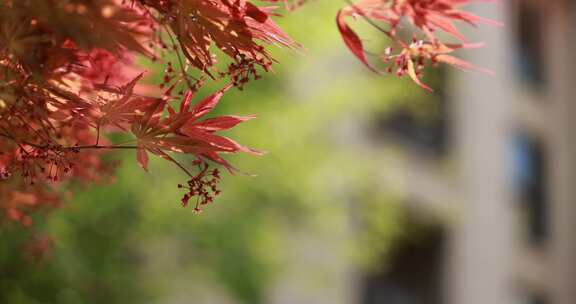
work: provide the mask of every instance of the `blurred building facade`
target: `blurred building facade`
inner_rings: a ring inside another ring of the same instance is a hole
[[[486,41],[486,48],[464,54],[469,62],[496,70],[496,76],[457,72],[449,74],[444,94],[439,95],[444,108],[443,115],[436,123],[418,127],[405,112],[387,118],[383,125],[386,136],[399,137],[408,154],[401,171],[389,170],[382,184],[391,187],[401,184],[412,209],[425,210],[442,218],[440,227],[433,228],[428,239],[416,248],[408,246],[390,262],[405,269],[388,269],[380,275],[369,277],[361,293],[361,303],[416,304],[448,303],[453,304],[576,304],[576,184],[576,108],[576,65],[570,56],[576,52],[576,2],[569,0],[511,0],[492,5],[478,5],[477,14],[505,22],[504,28],[481,27],[474,31],[472,41]],[[410,279],[401,278],[408,272],[412,274]]]
[[[417,235],[414,241],[399,240],[386,258],[386,267],[380,271],[360,273],[346,259],[334,254],[338,249],[330,247],[339,238],[354,237],[345,228],[322,240],[297,236],[295,248],[305,248],[293,256],[309,258],[308,262],[292,276],[286,276],[271,293],[269,303],[448,304],[576,304],[576,130],[576,63],[571,56],[576,53],[576,0],[508,0],[492,4],[478,3],[474,10],[479,15],[504,22],[504,27],[481,26],[466,34],[471,41],[485,41],[486,48],[461,53],[468,62],[495,70],[495,76],[446,69],[434,84],[437,113],[432,120],[422,121],[403,105],[382,115],[374,128],[381,144],[378,149],[403,149],[401,159],[383,165],[380,187],[403,194],[413,230],[408,233]],[[320,266],[332,270],[332,278],[317,286],[297,278],[310,276]],[[302,247],[303,238],[314,245]],[[318,247],[327,249],[319,253]]]

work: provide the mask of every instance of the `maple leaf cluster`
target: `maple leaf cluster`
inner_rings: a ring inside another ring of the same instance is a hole
[[[475,66],[452,55],[457,49],[468,49],[481,47],[482,43],[468,43],[465,38],[456,27],[455,22],[461,22],[474,26],[480,24],[501,25],[498,22],[480,17],[462,9],[462,7],[475,1],[473,0],[360,0],[340,10],[337,17],[337,25],[344,42],[355,56],[372,71],[379,73],[391,73],[401,77],[407,74],[416,84],[429,91],[433,90],[421,80],[427,64],[437,65],[443,63],[465,70],[471,69],[491,74],[489,70]],[[347,17],[360,18],[365,20],[390,40],[390,45],[376,57],[383,67],[377,67],[370,59],[362,40],[347,23]],[[456,42],[448,42],[438,33],[443,33],[456,39]],[[409,26],[415,29],[406,31]]]
[[[240,88],[251,79],[258,78],[260,72],[269,70],[274,61],[264,46],[274,44],[292,48],[299,46],[272,21],[273,7],[258,6],[247,0],[91,0],[0,0],[0,222],[15,222],[29,227],[36,212],[58,207],[65,192],[57,185],[63,182],[91,183],[108,180],[116,163],[103,160],[110,151],[122,149],[134,150],[139,164],[147,170],[149,154],[169,161],[189,176],[183,201],[187,203],[192,197],[198,198],[197,211],[221,192],[217,187],[220,171],[208,168],[218,164],[231,172],[236,171],[221,155],[227,153],[247,152],[254,154],[261,153],[218,134],[254,117],[226,116],[206,118],[227,90],[234,86]],[[164,81],[156,86],[142,84],[143,73],[135,63],[136,56],[144,56],[165,65]],[[222,89],[194,104],[193,99],[196,92],[207,80],[226,82]],[[116,132],[132,139],[118,145],[107,138]],[[176,160],[175,154],[189,155],[189,161]],[[166,58],[177,58],[178,62],[171,62]]]
[[[0,224],[7,222],[30,226],[37,211],[58,207],[65,192],[58,185],[67,182],[90,183],[108,180],[116,163],[105,160],[104,156],[114,150],[134,150],[139,165],[147,170],[150,155],[164,159],[185,173],[190,179],[177,187],[185,191],[182,206],[194,205],[193,210],[198,213],[219,194],[220,166],[232,173],[237,171],[222,155],[243,152],[257,155],[262,153],[219,134],[255,117],[233,115],[213,117],[209,115],[228,90],[234,87],[241,89],[250,80],[257,79],[276,63],[265,47],[272,44],[294,49],[301,47],[274,23],[275,7],[265,5],[276,2],[291,10],[301,6],[306,0],[260,0],[259,5],[246,0],[0,0]],[[460,68],[487,71],[449,55],[456,50],[480,46],[466,42],[454,23],[459,21],[474,25],[481,23],[497,24],[462,10],[472,0],[361,0],[340,10],[337,16],[337,25],[345,43],[355,56],[373,71],[408,75],[421,87],[432,90],[420,80],[426,63],[446,63]],[[369,59],[362,41],[347,23],[349,17],[366,19],[393,43],[378,57],[386,67],[376,67]],[[143,84],[144,73],[135,63],[136,56],[142,56],[165,66],[162,82],[156,86]],[[222,82],[221,89],[194,103],[196,93],[207,81]],[[33,255],[38,256],[51,245],[45,237],[38,237]],[[404,22],[416,29],[411,39],[406,39],[399,29]],[[438,37],[437,32],[445,32],[460,42],[446,43]],[[109,141],[110,135],[117,133],[130,140],[120,143]]]

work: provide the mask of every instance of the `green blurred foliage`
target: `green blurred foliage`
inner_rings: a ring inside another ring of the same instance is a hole
[[[235,155],[227,158],[242,170],[256,175],[225,175],[222,196],[201,215],[193,215],[190,209],[184,209],[178,204],[182,194],[176,186],[186,178],[175,168],[163,160],[152,160],[151,173],[143,172],[136,164],[134,152],[119,154],[123,161],[114,184],[96,186],[81,193],[44,223],[40,223],[38,229],[45,230],[57,240],[51,258],[39,266],[24,260],[20,249],[26,233],[7,228],[0,231],[2,240],[0,251],[0,303],[168,303],[172,302],[217,303],[209,294],[214,290],[227,301],[234,303],[265,303],[267,290],[284,269],[288,267],[286,245],[295,232],[323,235],[338,234],[353,225],[357,232],[337,246],[347,256],[369,262],[381,256],[401,229],[402,216],[397,203],[401,198],[380,188],[378,179],[390,154],[397,152],[366,147],[363,129],[375,114],[384,112],[394,104],[423,94],[410,82],[379,77],[365,70],[344,47],[334,23],[336,13],[343,1],[314,1],[278,21],[282,27],[307,49],[299,52],[277,49],[272,51],[280,63],[261,80],[250,83],[243,91],[234,90],[225,96],[216,110],[218,114],[259,114],[258,119],[243,124],[227,134],[243,144],[268,151],[265,156]],[[214,83],[202,95],[223,85]]]

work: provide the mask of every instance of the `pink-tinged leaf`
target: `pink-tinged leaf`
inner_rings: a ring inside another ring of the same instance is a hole
[[[194,127],[202,130],[208,132],[213,132],[225,130],[232,128],[242,122],[250,120],[257,117],[253,115],[249,116],[240,116],[231,115],[227,116],[223,116],[207,119],[201,122],[195,123],[193,125]]]
[[[234,167],[231,164],[221,157],[215,152],[210,152],[202,154],[202,155],[210,160],[219,164],[225,167],[230,174],[234,175],[239,170]]]
[[[470,43],[456,44],[452,44],[446,43],[448,44],[443,44],[444,48],[440,47],[437,49],[437,53],[448,53],[453,51],[457,49],[474,49],[484,47],[485,43],[483,42],[479,42],[475,43]]]
[[[257,39],[270,44],[279,44],[290,48],[299,49],[303,47],[296,42],[281,29],[278,25],[274,23],[272,19],[268,17],[264,22],[259,22],[256,20],[251,18],[245,19],[246,24],[251,28],[251,34]],[[273,7],[258,7],[259,10],[269,16],[271,15],[275,15],[274,10],[277,8]]]
[[[169,136],[163,137],[155,142],[153,145],[154,146],[160,149],[168,150],[172,152],[194,154],[204,153],[206,152],[213,151],[214,147],[207,143],[198,139],[185,136],[180,136]]]
[[[141,122],[143,126],[148,127],[157,124],[161,117],[166,104],[166,102],[165,101],[160,99],[156,99],[150,106],[146,111],[144,116],[142,118]]]
[[[266,22],[268,18],[268,14],[261,10],[256,6],[253,4],[247,1],[246,6],[246,15],[259,22],[262,23]]]
[[[177,115],[176,114],[175,110],[171,107],[167,107],[168,113],[169,113],[169,117],[173,117]]]
[[[426,90],[430,92],[433,92],[433,90],[428,86],[421,81],[417,74],[413,60],[409,59],[408,61],[407,59],[407,65],[408,67],[407,72],[411,79],[418,85]]]
[[[475,66],[461,59],[457,58],[453,56],[442,54],[440,54],[434,57],[436,61],[448,64],[463,70],[473,70],[485,73],[491,75],[495,74],[491,70]]]
[[[479,23],[485,24],[493,26],[503,26],[503,23],[501,22],[486,18],[481,17],[467,12],[462,11],[458,11],[458,12],[451,15],[450,17],[463,21],[473,26]]]
[[[141,147],[138,147],[137,150],[137,160],[139,164],[144,170],[148,171],[148,164],[149,158],[147,153],[145,149]]]
[[[131,96],[135,86],[140,81],[144,74],[145,73],[141,73],[129,82],[121,87],[120,90],[123,94],[127,96]]]
[[[180,106],[180,111],[181,113],[186,112],[188,112],[190,108],[190,105],[195,93],[193,90],[188,90],[185,95],[183,100]]]
[[[370,69],[375,72],[377,71],[371,66],[366,57],[364,50],[363,44],[361,40],[357,34],[351,29],[345,21],[346,16],[342,9],[338,13],[336,21],[337,21],[337,25],[341,35],[344,42],[353,54],[365,65]]]
[[[163,94],[164,98],[163,96],[164,99],[170,99],[168,98],[173,95],[172,94],[173,91],[176,87],[178,83],[176,82],[175,82],[166,89]]]
[[[193,127],[186,126],[181,129],[181,132],[191,138],[199,140],[205,142],[221,151],[226,152],[234,153],[239,151],[262,156],[263,152],[245,147],[241,145],[233,140],[226,137],[217,135],[200,130]]]
[[[427,17],[428,19],[430,24],[434,26],[455,37],[461,41],[466,41],[465,37],[461,34],[451,21],[447,20],[441,16],[436,16],[432,14],[431,14]]]
[[[232,85],[228,85],[220,90],[205,98],[201,101],[192,107],[191,112],[195,118],[200,117],[210,112],[216,106],[223,95]]]

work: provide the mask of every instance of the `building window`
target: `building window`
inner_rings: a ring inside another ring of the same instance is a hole
[[[514,138],[514,180],[516,188],[517,196],[524,219],[526,236],[527,241],[534,246],[543,246],[548,237],[548,209],[546,187],[547,180],[546,169],[546,155],[545,148],[542,142],[537,138],[528,134],[520,133]]]
[[[544,293],[540,291],[532,290],[528,290],[523,292],[521,296],[521,302],[519,303],[526,304],[549,304],[551,303],[547,295]]]
[[[542,90],[546,84],[544,66],[543,47],[544,43],[543,38],[543,10],[537,1],[519,0],[515,2],[516,6],[514,20],[516,43],[516,53],[514,57],[516,61],[516,69],[518,77],[524,85],[537,90]]]
[[[443,158],[449,153],[450,137],[450,121],[449,116],[450,103],[447,97],[447,71],[443,68],[436,68],[428,73],[427,83],[436,90],[433,94],[426,92],[424,96],[420,95],[412,97],[408,96],[403,100],[396,103],[384,112],[375,114],[372,130],[377,140],[394,143],[433,158]]]
[[[390,253],[386,255],[385,267],[380,270],[372,271],[364,277],[362,286],[360,304],[379,304],[383,303],[392,304],[439,304],[444,303],[442,296],[443,257],[445,252],[444,248],[446,236],[444,228],[438,223],[431,223],[427,220],[420,219],[416,216],[411,216],[405,225],[407,230],[403,237],[397,240],[393,246]]]
[[[532,295],[528,300],[528,304],[548,304],[549,302],[545,296],[541,295],[534,294],[536,295]]]

